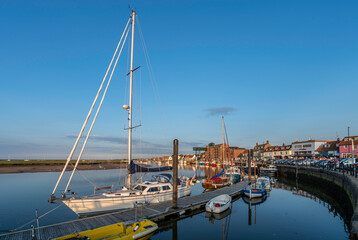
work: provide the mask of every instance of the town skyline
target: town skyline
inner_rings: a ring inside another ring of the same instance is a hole
[[[323,1],[279,1],[274,4],[266,1],[249,2],[241,1],[189,1],[172,2],[139,1],[134,4],[150,58],[154,74],[151,79],[143,53],[136,53],[134,63],[142,68],[135,73],[135,91],[143,95],[135,95],[135,105],[140,111],[135,112],[135,124],[143,123],[134,134],[133,151],[135,158],[167,155],[171,153],[173,139],[179,139],[179,152],[185,154],[193,153],[192,147],[202,147],[211,142],[219,144],[222,140],[221,115],[225,116],[230,145],[248,148],[268,140],[275,145],[289,144],[297,140],[316,139],[333,140],[346,137],[348,125],[352,136],[358,134],[358,112],[354,110],[358,85],[358,32],[356,28],[358,17],[354,11],[358,6],[357,2]],[[108,1],[104,3],[94,1],[83,4],[75,2],[70,3],[37,1],[30,3],[24,1],[10,2],[0,2],[0,16],[3,36],[0,40],[0,78],[2,89],[1,99],[0,159],[66,159],[69,153],[86,115],[131,11],[127,2]],[[126,54],[115,76],[102,110],[84,155],[86,159],[101,159],[126,158],[126,143],[125,117],[122,105],[127,104],[126,75]],[[141,39],[136,36],[137,52],[141,51]]]

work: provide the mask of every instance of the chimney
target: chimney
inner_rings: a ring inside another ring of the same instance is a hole
[[[312,137],[310,135],[309,140],[312,140]]]
[[[298,142],[298,138],[296,138],[296,142]]]

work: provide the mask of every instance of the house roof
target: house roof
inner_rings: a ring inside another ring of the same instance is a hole
[[[358,144],[358,136],[351,136],[349,137],[344,137],[343,140],[338,144],[341,146],[347,145],[351,145],[352,143],[352,139],[351,141],[352,137],[354,139],[353,143],[354,142],[353,144]]]
[[[329,142],[326,140],[309,140],[305,141],[298,141],[291,143],[294,144],[306,143],[313,142]]]
[[[271,145],[270,145],[268,140],[267,139],[266,143],[260,144],[256,143],[255,147],[254,145],[254,150],[264,150],[268,147],[271,147]]]
[[[333,151],[337,151],[339,150],[339,146],[338,148],[337,143],[341,142],[339,140],[339,139],[335,141],[327,141],[326,144],[323,145],[316,150],[318,152]]]
[[[291,145],[283,145],[281,146],[271,146],[265,149],[265,152],[269,152],[280,151],[286,151],[291,150]]]

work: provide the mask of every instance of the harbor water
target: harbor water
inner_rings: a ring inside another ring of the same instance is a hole
[[[250,200],[242,197],[233,202],[230,210],[221,215],[209,215],[203,212],[178,221],[169,221],[159,224],[159,231],[150,239],[154,240],[169,239],[333,239],[349,239],[348,221],[342,217],[343,213],[336,209],[334,205],[319,198],[313,194],[287,182],[283,183],[278,179],[266,199]],[[0,232],[5,233],[12,230],[28,228],[32,225],[36,226],[35,212],[37,208],[39,216],[47,214],[39,219],[40,226],[76,219],[79,217],[60,202],[52,203],[47,202],[59,174],[58,172],[38,173],[0,174],[0,188],[2,192],[0,203]],[[114,169],[110,170],[82,171],[81,174],[76,174],[71,185],[71,191],[79,195],[93,193],[94,189],[93,183],[96,187],[111,186],[115,189],[121,187],[126,177],[125,169]],[[188,166],[180,168],[179,175],[192,177],[196,170],[198,179],[220,172],[219,168],[201,167],[197,169]],[[192,188],[192,194],[199,194],[204,191],[200,184],[195,184]],[[143,179],[150,179],[152,174],[146,174]],[[137,179],[144,174],[138,174],[134,176]],[[64,189],[64,183],[58,189]],[[67,172],[65,177],[70,176]]]

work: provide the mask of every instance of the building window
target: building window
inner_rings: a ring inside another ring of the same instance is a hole
[[[344,145],[344,149],[347,149],[347,145]]]

